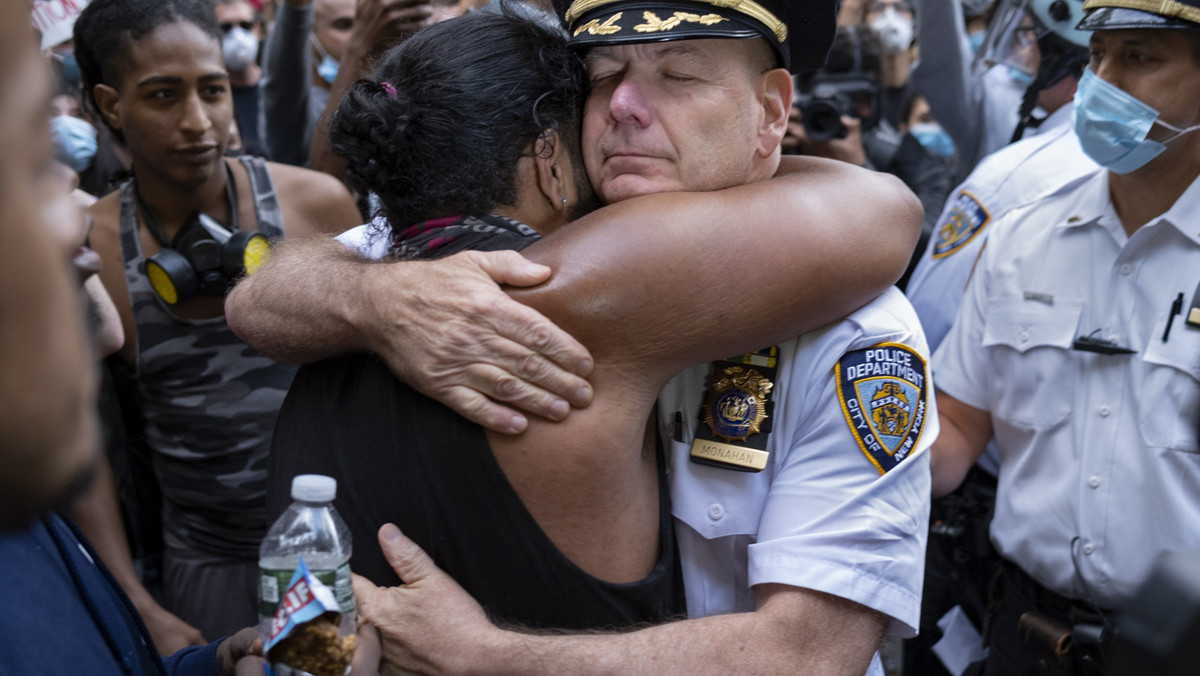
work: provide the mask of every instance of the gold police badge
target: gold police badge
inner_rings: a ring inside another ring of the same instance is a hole
[[[767,418],[766,406],[773,384],[756,370],[738,366],[731,366],[719,370],[714,376],[703,407],[704,421],[712,431],[713,436],[730,441],[744,441],[751,435],[759,432],[761,423]]]

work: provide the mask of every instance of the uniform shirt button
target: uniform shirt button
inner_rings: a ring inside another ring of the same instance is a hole
[[[714,503],[709,507],[708,514],[711,520],[718,521],[723,518],[725,510],[721,504],[718,503]]]
[[[1083,550],[1084,554],[1090,556],[1094,551],[1094,547],[1091,543],[1084,545]]]
[[[1091,476],[1088,480],[1088,485],[1092,488],[1098,488],[1101,482],[1100,478],[1096,476]]]
[[[1125,263],[1127,264],[1122,264],[1119,268],[1120,273],[1123,275],[1127,275],[1131,274],[1132,270],[1132,265]]]
[[[1101,417],[1107,417],[1110,415],[1111,411],[1110,407],[1107,405],[1102,405],[1098,407],[1098,412]]]
[[[1022,331],[1019,335],[1019,340],[1023,343],[1029,340],[1029,331]]]

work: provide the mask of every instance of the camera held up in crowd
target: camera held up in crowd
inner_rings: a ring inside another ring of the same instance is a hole
[[[862,103],[866,103],[865,109],[870,110],[879,85],[870,77],[861,71],[847,73],[831,74],[823,72],[817,73],[811,81],[809,91],[798,95],[796,101],[801,113],[805,131],[811,141],[820,142],[846,137],[847,129],[840,119],[844,116],[862,117]]]

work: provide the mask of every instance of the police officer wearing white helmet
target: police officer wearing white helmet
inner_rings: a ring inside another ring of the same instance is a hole
[[[1074,96],[1073,125],[1084,151],[1104,168],[1012,212],[995,223],[955,324],[933,359],[944,431],[933,448],[934,494],[953,490],[994,433],[1000,449],[999,485],[990,538],[1005,561],[988,627],[989,654],[986,674],[1069,673],[1103,664],[1108,621],[1112,611],[1128,602],[1162,552],[1200,549],[1200,445],[1194,418],[1200,406],[1200,218],[1200,85],[1200,4],[1196,0],[1152,6],[1133,0],[1086,0],[1080,29],[1092,31],[1089,65]],[[1073,650],[1059,659],[1042,649],[1071,632]]]

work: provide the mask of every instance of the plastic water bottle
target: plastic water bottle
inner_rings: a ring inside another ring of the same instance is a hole
[[[337,483],[333,477],[308,474],[294,477],[291,490],[292,503],[270,528],[260,547],[259,634],[266,640],[279,602],[298,566],[298,560],[302,556],[310,573],[333,591],[341,611],[339,635],[355,634],[356,629],[355,606],[349,562],[352,545],[349,529],[332,504],[336,495]]]

